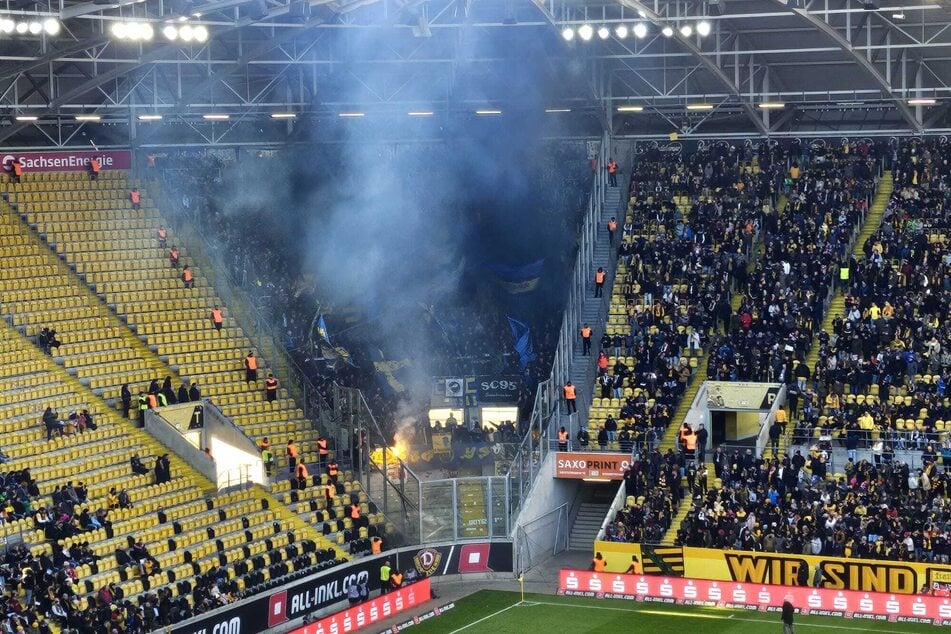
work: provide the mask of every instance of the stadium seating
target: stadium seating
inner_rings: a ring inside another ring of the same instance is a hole
[[[188,263],[195,276],[195,289],[184,289],[179,277],[181,270],[170,266],[168,251],[159,247],[156,234],[160,225],[166,226],[142,182],[128,178],[121,172],[103,172],[96,182],[79,173],[60,174],[56,181],[33,181],[34,175],[26,175],[21,184],[10,184],[10,199],[30,224],[103,299],[181,378],[199,385],[203,396],[209,397],[253,439],[269,438],[278,468],[287,466],[283,446],[293,437],[301,453],[315,455],[317,434],[283,387],[276,402],[265,403],[263,382],[269,372],[264,360],[259,360],[258,381],[250,386],[244,381],[243,358],[255,346],[229,316],[229,308],[222,303],[185,248],[179,245],[182,266]],[[94,387],[101,388],[106,399],[118,398],[121,380],[103,381],[97,378]],[[220,334],[211,326],[211,310],[218,304],[224,313],[224,326]],[[142,191],[141,209],[134,209],[128,195],[134,186]],[[130,385],[155,377],[143,368],[141,373],[127,378]],[[169,229],[168,246],[175,245],[175,236]],[[114,358],[109,348],[103,348],[106,360]]]
[[[951,561],[948,500],[951,481],[947,465],[940,469],[942,451],[951,455],[947,424],[951,409],[945,390],[951,359],[941,354],[947,339],[939,321],[948,308],[947,244],[948,226],[943,189],[936,187],[944,147],[912,140],[902,144],[894,169],[896,189],[887,172],[853,249],[847,276],[833,297],[819,333],[804,364],[814,364],[814,372],[797,374],[804,394],[792,403],[794,454],[781,460],[718,451],[713,457],[718,483],[704,496],[698,497],[678,533],[679,544],[911,561]],[[928,522],[921,524],[918,512],[927,512]]]
[[[3,457],[4,489],[13,508],[3,510],[8,546],[23,543],[13,564],[9,553],[6,564],[25,567],[38,560],[34,569],[50,569],[48,580],[56,598],[66,592],[76,613],[58,619],[61,626],[71,618],[95,618],[98,590],[114,582],[113,593],[132,598],[144,593],[167,592],[170,598],[181,597],[193,611],[196,595],[191,589],[201,587],[203,576],[214,570],[235,594],[243,593],[259,569],[241,563],[262,553],[273,563],[293,559],[290,571],[327,560],[329,542],[321,538],[311,539],[289,515],[270,508],[265,496],[247,491],[214,496],[210,484],[189,468],[174,460],[171,481],[155,485],[153,474],[134,475],[129,460],[135,453],[148,464],[166,450],[143,432],[134,428],[75,378],[4,322],[0,327],[0,343],[6,353],[0,361],[0,412],[5,424],[0,436]],[[55,436],[49,441],[39,417],[47,406],[58,410],[63,418],[71,410],[88,410],[96,427]],[[158,565],[150,575],[143,575],[138,561],[120,563],[117,557],[140,539]],[[86,496],[69,513],[59,497],[63,485],[80,486],[85,482]],[[79,527],[80,509],[109,509],[101,528]],[[56,510],[53,521],[43,525],[31,515],[41,508]],[[132,504],[126,508],[115,506],[109,495],[125,490]],[[15,484],[30,478],[36,486],[19,489]],[[63,586],[60,573],[69,574],[74,582]],[[70,549],[71,555],[60,562],[62,547]]]
[[[73,618],[99,623],[116,618],[95,605],[99,590],[114,582],[111,592],[129,598],[140,595],[173,602],[171,621],[218,606],[224,599],[208,595],[214,585],[231,597],[249,591],[273,578],[340,560],[330,547],[341,541],[335,533],[326,537],[305,525],[268,495],[258,490],[215,496],[211,484],[174,460],[171,481],[155,485],[153,474],[134,475],[129,462],[135,453],[147,461],[167,452],[144,432],[135,429],[102,399],[115,397],[121,384],[141,385],[176,373],[144,343],[15,215],[6,209],[0,215],[0,306],[8,321],[0,328],[5,354],[0,364],[0,409],[6,423],[0,437],[9,494],[20,491],[11,484],[25,474],[32,484],[5,513],[8,537],[16,534],[26,548],[17,552],[15,565],[50,570],[49,583],[73,596],[67,608],[50,612],[62,626]],[[10,184],[10,198],[19,213],[55,246],[57,252],[92,284],[117,262],[131,265],[114,275],[136,275],[143,269],[125,258],[111,259],[132,226],[146,231],[144,211],[129,210],[129,220],[117,220],[108,209],[120,203],[102,187],[130,184],[119,173],[105,173],[95,184],[66,174],[30,174],[19,184]],[[62,508],[63,485],[87,482],[86,502],[57,517],[53,532],[30,517],[39,508]],[[48,406],[65,418],[70,411],[88,410],[97,427],[83,431],[71,424],[53,426],[50,441],[40,416]],[[147,576],[120,554],[140,539],[156,565]],[[33,343],[40,328],[54,328],[62,345],[46,355]],[[81,508],[110,510],[99,526],[82,525]],[[102,229],[103,244],[90,241],[111,213],[113,229]],[[82,559],[63,561],[62,546],[84,553]],[[117,508],[114,497],[124,489],[133,506]],[[61,587],[66,567],[77,583]],[[228,336],[240,339],[240,332],[229,323]],[[340,493],[358,493],[348,481]]]

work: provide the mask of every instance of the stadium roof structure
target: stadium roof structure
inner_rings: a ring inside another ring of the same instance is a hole
[[[10,0],[0,11],[0,145],[69,145],[81,130],[108,142],[201,144],[276,143],[292,139],[299,120],[323,121],[332,130],[348,115],[369,121],[413,117],[439,125],[484,114],[547,117],[559,134],[585,135],[605,127],[618,135],[758,135],[942,133],[951,126],[951,4],[945,0],[231,0]],[[207,29],[207,41],[178,35],[182,27]],[[134,33],[147,22],[148,40],[116,36]],[[59,29],[19,23],[58,20]],[[76,121],[77,114],[99,116],[97,121]]]

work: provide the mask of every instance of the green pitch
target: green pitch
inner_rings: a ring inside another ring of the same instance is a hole
[[[572,634],[638,631],[654,634],[665,632],[687,634],[698,632],[705,634],[781,634],[783,630],[778,613],[767,613],[618,600],[527,594],[523,600],[517,592],[480,591],[455,602],[455,608],[409,629],[412,634],[522,634],[527,633]],[[926,625],[796,615],[796,634],[857,634],[861,632],[941,634],[943,628]]]

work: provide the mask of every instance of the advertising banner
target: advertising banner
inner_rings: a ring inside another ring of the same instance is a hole
[[[945,626],[951,626],[951,598],[930,596],[864,592],[804,587],[790,587],[751,583],[725,582],[661,576],[630,575],[570,570],[561,570],[558,593],[564,595],[623,599],[673,604],[744,609],[765,612],[779,611],[784,601],[789,600],[800,614],[804,614],[896,622],[911,622]]]
[[[24,173],[37,172],[70,171],[84,171],[88,169],[89,162],[93,158],[98,158],[102,170],[130,169],[132,165],[131,152],[127,150],[64,150],[45,152],[23,152],[13,151],[5,152],[2,159],[3,169],[8,172],[12,170],[12,161],[19,159],[24,168]]]
[[[393,567],[404,571],[413,567],[421,577],[461,574],[503,572],[513,572],[512,542],[508,541],[479,542],[406,548],[360,559],[233,604],[162,631],[174,634],[210,634],[214,632],[227,632],[231,634],[258,634],[297,618],[325,609],[346,599],[350,584],[366,582],[372,593],[379,590],[379,568],[388,559]]]
[[[770,409],[781,388],[780,384],[749,382],[706,381],[705,386],[707,390],[707,404],[710,409],[762,410],[766,411]]]
[[[466,377],[466,394],[475,392],[478,404],[514,404],[518,402],[518,394],[521,381],[518,376],[500,376],[482,375]]]
[[[290,634],[328,634],[333,633],[344,634],[362,629],[425,602],[430,599],[430,580],[427,578],[410,585],[333,614],[299,628],[292,630]]]
[[[925,563],[873,560],[805,555],[794,555],[684,547],[684,576],[689,577],[716,580],[797,586],[801,568],[805,567],[806,579],[811,582],[818,566],[822,573],[822,587],[827,589],[914,594],[919,593],[926,586],[930,589],[937,583],[940,589],[951,582],[951,566]]]
[[[585,452],[557,452],[554,461],[555,471],[554,476],[558,478],[581,479],[621,480],[631,463],[631,454],[615,453]]]

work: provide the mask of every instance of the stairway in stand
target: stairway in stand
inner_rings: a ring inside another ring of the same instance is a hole
[[[664,546],[671,546],[675,545],[676,536],[682,522],[685,518],[689,511],[691,506],[691,500],[689,496],[685,496],[677,510],[673,518],[670,529],[666,532],[661,542]],[[716,479],[714,465],[709,461],[705,463],[708,470],[707,481],[707,489],[710,490],[714,488]]]
[[[590,550],[597,536],[611,506],[610,502],[603,502],[589,501],[581,503],[578,513],[571,527],[569,539],[569,549],[581,551]]]
[[[618,187],[609,187],[606,191],[603,210],[603,221],[597,229],[598,237],[593,256],[592,272],[601,266],[607,274],[604,286],[606,295],[610,296],[616,267],[613,245],[609,241],[607,222],[612,216],[620,217],[619,225],[624,224],[620,206],[622,189]],[[580,426],[586,426],[589,414],[588,407],[591,401],[590,394],[595,381],[594,365],[590,357],[584,355],[579,332],[570,333],[573,342],[570,378],[579,396],[579,405],[576,420],[571,421],[571,431],[575,434]],[[597,356],[599,341],[606,327],[604,315],[601,310],[603,299],[594,297],[594,279],[586,281],[585,293],[581,313],[580,324],[588,323],[592,329],[592,343],[591,356]],[[619,230],[615,237],[616,242],[620,240]],[[561,422],[567,427],[567,421]]]
[[[853,247],[852,253],[860,259],[863,255],[863,246],[866,240],[880,227],[883,215],[893,189],[893,180],[891,171],[886,171],[881,178],[878,189],[868,213],[857,234]],[[816,331],[814,338],[805,362],[813,373],[819,355],[818,334],[823,331],[831,332],[833,319],[837,316],[844,316],[844,303],[847,289],[845,285],[837,284],[834,294],[830,300],[820,329]],[[791,444],[794,425],[788,424],[787,432],[781,440],[779,450],[780,456]]]

